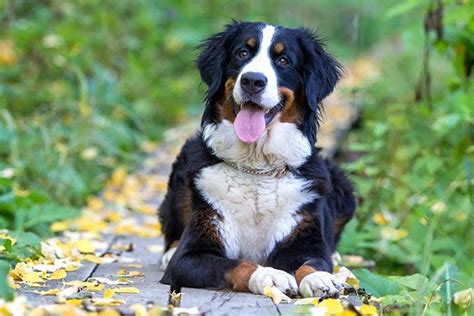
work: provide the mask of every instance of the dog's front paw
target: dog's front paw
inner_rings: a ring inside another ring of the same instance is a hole
[[[340,282],[331,274],[327,272],[320,271],[316,271],[307,275],[302,279],[300,284],[299,289],[300,294],[304,297],[339,297],[339,292],[342,287]]]
[[[249,280],[248,287],[250,291],[256,294],[264,294],[264,288],[268,286],[274,286],[284,293],[289,296],[296,296],[298,287],[295,278],[287,272],[269,267],[258,266],[258,268],[254,271]]]

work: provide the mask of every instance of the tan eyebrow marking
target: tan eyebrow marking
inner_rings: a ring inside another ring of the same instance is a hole
[[[283,43],[279,42],[278,43],[274,45],[273,49],[275,53],[279,54],[283,52],[284,48],[285,48]]]
[[[255,47],[256,43],[256,39],[252,37],[248,38],[246,42],[248,46],[249,45],[251,47]]]

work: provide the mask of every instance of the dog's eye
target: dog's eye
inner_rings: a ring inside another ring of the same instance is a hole
[[[249,51],[246,49],[240,49],[237,53],[237,57],[240,59],[246,59],[249,55]]]
[[[281,57],[277,60],[277,64],[281,66],[285,66],[289,65],[290,62],[289,62],[288,58],[287,58],[283,56]]]

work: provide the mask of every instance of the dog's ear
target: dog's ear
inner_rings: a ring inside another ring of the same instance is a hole
[[[306,29],[300,29],[301,34],[300,43],[304,57],[304,69],[303,73],[304,85],[304,91],[307,104],[307,110],[305,116],[303,127],[305,134],[313,145],[316,141],[316,135],[318,124],[320,119],[321,101],[332,92],[343,73],[343,67],[328,53],[324,49],[324,42],[318,37],[316,33]]]
[[[202,124],[206,123],[213,120],[212,107],[216,101],[219,95],[219,93],[223,91],[225,82],[226,68],[228,61],[228,52],[231,42],[239,32],[242,23],[234,20],[232,23],[225,26],[224,30],[210,37],[202,42],[198,47],[201,51],[196,63],[202,80],[208,87],[205,98],[206,104],[206,108],[203,115]]]

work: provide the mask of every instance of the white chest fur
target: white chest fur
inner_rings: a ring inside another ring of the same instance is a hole
[[[238,258],[251,260],[258,263],[263,263],[276,244],[289,234],[298,223],[300,219],[297,212],[301,206],[311,201],[317,197],[316,193],[305,190],[306,181],[289,174],[281,178],[243,173],[223,163],[220,163],[203,169],[196,181],[197,188],[210,205],[222,216],[222,220],[216,220],[216,226],[220,234],[226,250],[226,255],[231,258]]]

